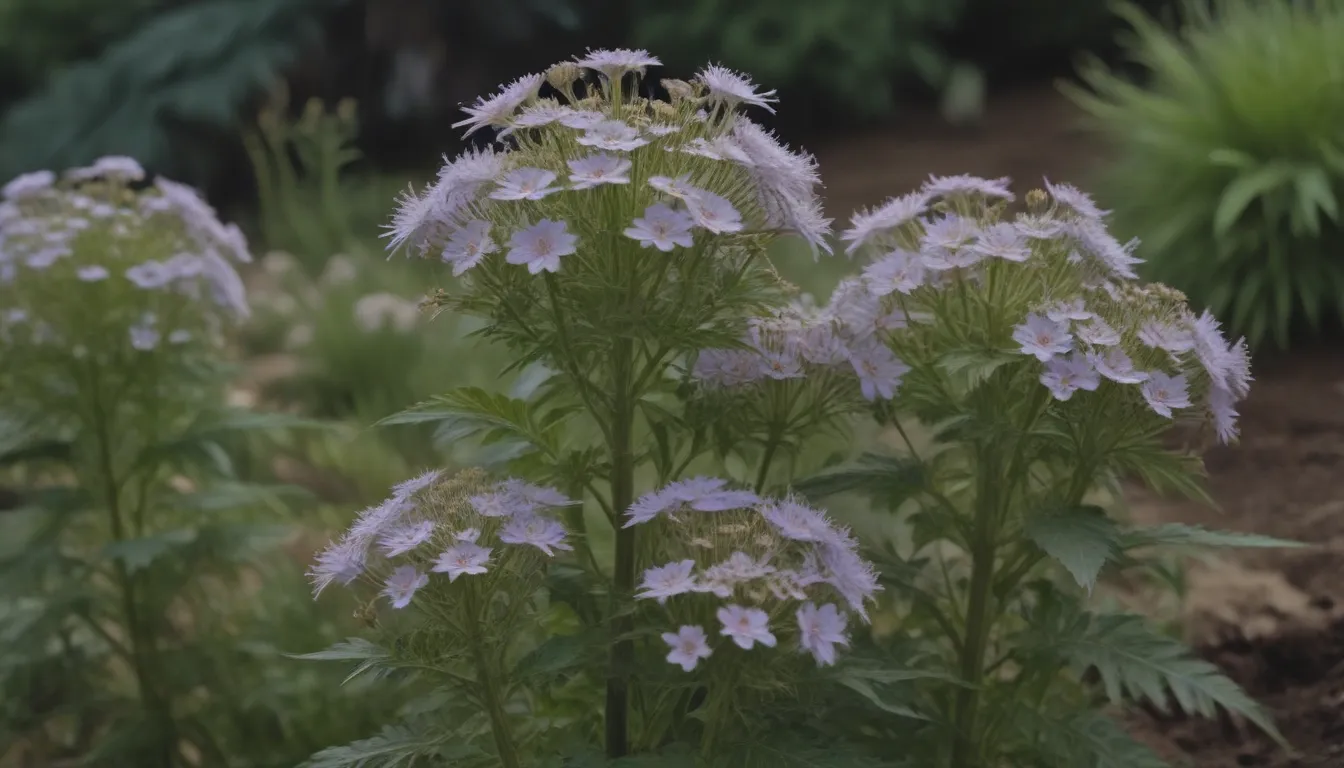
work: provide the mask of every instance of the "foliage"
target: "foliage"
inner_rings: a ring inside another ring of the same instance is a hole
[[[1071,88],[1072,95],[1091,115],[1095,129],[1119,151],[1104,178],[1105,202],[1114,209],[1117,227],[1144,239],[1149,257],[1147,274],[1187,292],[1193,301],[1214,310],[1255,345],[1270,341],[1285,347],[1300,322],[1318,330],[1326,312],[1344,313],[1344,271],[1333,256],[1340,246],[1339,197],[1344,187],[1344,140],[1338,128],[1344,106],[1338,74],[1343,54],[1336,42],[1344,31],[1344,6],[1332,1],[1287,3],[1221,0],[1185,3],[1182,27],[1169,31],[1131,6],[1121,12],[1134,30],[1127,44],[1129,55],[1143,70],[1148,82],[1140,85],[1095,63],[1082,71],[1090,92]]]
[[[119,38],[132,30],[148,16],[162,8],[164,0],[140,0],[111,4],[88,0],[5,0],[0,6],[0,68],[6,79],[13,77],[14,93],[22,93],[40,84],[48,74],[71,62],[96,54],[108,40]]]
[[[320,16],[341,0],[207,0],[167,10],[90,60],[74,65],[54,76],[47,88],[8,110],[0,124],[0,178],[39,168],[76,166],[108,154],[127,154],[165,173],[199,179],[211,168],[211,155],[190,151],[200,134],[234,130],[243,105],[274,85],[282,70],[294,62],[304,48],[320,41]]]
[[[880,2],[732,2],[728,0],[700,0],[687,6],[646,1],[637,6],[634,33],[637,43],[675,53],[671,65],[689,66],[708,58],[722,58],[727,65],[749,71],[769,82],[817,95],[862,117],[882,116],[893,110],[896,87],[915,76],[944,94],[944,111],[954,119],[977,116],[983,97],[982,75],[975,67],[954,60],[936,38],[962,22],[965,3],[940,0],[884,0]]]

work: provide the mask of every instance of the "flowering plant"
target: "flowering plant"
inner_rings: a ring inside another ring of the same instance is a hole
[[[62,174],[34,172],[4,184],[0,206],[0,429],[0,465],[20,496],[20,508],[0,519],[0,628],[9,654],[0,671],[5,698],[22,696],[26,680],[62,681],[53,690],[60,706],[39,706],[15,719],[8,710],[0,727],[21,742],[51,746],[53,763],[68,751],[91,762],[113,765],[181,766],[190,755],[246,754],[247,729],[277,724],[250,719],[226,682],[252,669],[228,636],[250,614],[232,613],[245,566],[283,538],[276,526],[252,523],[248,512],[283,508],[281,489],[243,481],[234,474],[228,436],[241,430],[284,425],[289,422],[224,407],[225,333],[247,310],[247,299],[234,264],[250,260],[245,240],[189,188],[163,178],[150,180],[132,158],[109,157]],[[222,706],[231,718],[214,718]]]

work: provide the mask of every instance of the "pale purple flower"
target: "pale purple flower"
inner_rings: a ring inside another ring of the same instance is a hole
[[[823,579],[844,597],[848,605],[867,621],[866,603],[881,587],[873,567],[857,553],[857,544],[847,536],[837,535],[836,541],[823,543],[820,549],[820,564],[824,567]]]
[[[528,507],[520,507],[516,500],[503,493],[492,492],[469,497],[468,502],[476,513],[488,518],[510,517],[521,512],[529,511]]]
[[[757,93],[755,85],[748,76],[734,72],[718,65],[710,65],[697,74],[697,79],[705,85],[708,91],[708,99],[711,104],[724,104],[730,111],[742,102],[763,108],[772,113],[775,112],[769,103],[777,102],[774,89]]]
[[[488,98],[478,98],[475,104],[462,109],[469,117],[451,125],[455,128],[467,126],[464,136],[468,136],[485,126],[506,127],[519,108],[535,98],[544,80],[544,76],[540,74],[531,74],[522,77],[505,86],[496,94]]]
[[[648,179],[649,185],[658,191],[673,197],[684,200],[700,192],[698,188],[689,183],[689,173],[674,178],[660,175],[652,176]]]
[[[1080,297],[1069,301],[1058,301],[1047,307],[1045,311],[1046,317],[1055,322],[1076,321],[1084,321],[1093,319],[1095,315],[1086,309],[1084,302]]]
[[[655,599],[662,605],[671,597],[696,591],[697,584],[693,572],[696,561],[689,559],[645,569],[639,593],[634,596],[638,599]]]
[[[667,662],[679,665],[686,672],[692,671],[698,664],[700,659],[709,657],[712,653],[708,645],[706,633],[701,627],[693,625],[685,625],[680,628],[678,633],[664,633],[661,638],[670,646],[671,650],[666,657]]]
[[[1068,330],[1067,324],[1051,320],[1044,316],[1033,313],[1028,315],[1025,322],[1015,327],[1013,339],[1018,342],[1023,353],[1035,356],[1040,361],[1047,362],[1057,355],[1067,353],[1072,347],[1072,337]]]
[[[542,127],[560,121],[575,113],[572,108],[547,101],[543,101],[526,107],[514,117],[511,125],[500,133],[501,137],[521,128],[533,128]]]
[[[638,129],[620,120],[604,120],[587,128],[586,132],[577,139],[578,144],[589,146],[608,151],[630,151],[649,144],[648,140],[641,138]]]
[[[459,532],[452,534],[455,541],[470,543],[476,543],[479,539],[481,532],[479,528],[469,527]]]
[[[1224,444],[1228,444],[1238,436],[1236,401],[1234,394],[1225,388],[1216,385],[1210,388],[1207,405],[1208,413],[1218,439]]]
[[[696,588],[700,592],[711,593],[721,598],[729,599],[740,584],[769,576],[775,572],[775,568],[763,560],[759,562],[744,552],[734,551],[728,559],[707,568]]]
[[[0,196],[7,200],[17,200],[46,193],[51,189],[56,180],[56,175],[47,169],[34,172],[22,174],[7,182],[0,190]]]
[[[766,377],[777,380],[784,380],[804,377],[804,373],[801,366],[801,361],[793,348],[787,347],[781,349],[769,348],[762,348],[758,349],[760,356],[760,370]]]
[[[704,138],[696,138],[676,149],[677,151],[714,160],[725,160],[724,153],[720,150],[718,142],[712,143],[708,140]]]
[[[403,499],[392,497],[379,504],[361,511],[349,529],[349,538],[365,546],[376,537],[395,526],[412,507]]]
[[[543,219],[529,227],[514,233],[510,240],[506,261],[511,264],[525,264],[532,275],[543,271],[558,272],[560,268],[560,257],[576,253],[578,240],[575,235],[568,233],[566,222],[547,219]]]
[[[415,494],[433,484],[443,473],[439,470],[429,470],[396,484],[392,487],[393,498],[402,501],[408,499]]]
[[[1018,263],[1027,261],[1031,255],[1031,250],[1013,224],[997,223],[982,231],[971,247],[978,253],[987,258],[996,258]]]
[[[827,238],[832,220],[825,217],[815,189],[820,182],[819,168],[815,157],[810,154],[792,152],[771,132],[751,120],[739,118],[733,122],[731,135],[721,142],[728,159],[748,170],[766,226],[797,233],[811,245],[815,253],[831,251]]]
[[[836,532],[824,514],[791,498],[772,502],[761,507],[760,512],[763,518],[773,526],[784,537],[792,540],[808,542],[826,542],[835,540]]]
[[[163,263],[151,260],[130,267],[125,272],[125,277],[138,287],[144,289],[156,289],[165,286],[175,278],[173,272]]]
[[[472,541],[460,541],[441,554],[431,570],[435,572],[447,573],[451,584],[461,575],[477,575],[486,573],[492,549],[478,545]]]
[[[527,167],[513,170],[508,173],[499,181],[497,189],[488,196],[493,199],[509,201],[516,200],[539,200],[562,189],[557,186],[550,186],[558,176],[552,171],[536,168]]]
[[[490,148],[468,150],[440,169],[436,182],[420,194],[409,188],[398,198],[398,208],[383,237],[389,238],[388,250],[393,252],[405,244],[424,250],[429,239],[443,228],[453,226],[478,202],[485,185],[494,183],[504,171],[503,155]]]
[[[716,615],[722,625],[720,634],[730,638],[737,646],[748,651],[758,642],[765,647],[775,647],[776,639],[769,629],[768,616],[763,610],[756,608],[747,608],[733,604],[719,608]]]
[[[426,520],[401,526],[385,531],[379,539],[379,543],[386,557],[394,557],[410,552],[426,542],[432,537],[435,525],[432,521]]]
[[[734,387],[760,380],[764,375],[761,355],[753,351],[734,349],[709,349],[700,351],[692,370],[692,375],[694,379],[707,385],[726,387]]]
[[[1014,197],[1007,187],[1009,179],[1005,177],[991,180],[964,174],[944,177],[931,176],[921,189],[923,193],[933,197],[946,197],[972,194],[1012,201]]]
[[[1068,401],[1074,392],[1080,390],[1093,391],[1098,388],[1100,381],[1098,373],[1087,356],[1076,352],[1066,357],[1056,357],[1046,362],[1045,370],[1040,377],[1040,382],[1049,389],[1056,400]]]
[[[1112,347],[1103,354],[1097,353],[1089,353],[1089,358],[1099,374],[1110,380],[1123,384],[1134,384],[1141,383],[1148,378],[1147,373],[1135,369],[1132,360],[1120,347]]]
[[[58,246],[43,248],[27,256],[24,263],[29,267],[36,270],[45,270],[62,258],[69,256],[71,252],[68,248]]]
[[[141,351],[150,351],[157,347],[161,339],[161,333],[156,327],[156,317],[151,313],[145,313],[138,322],[129,329],[131,344],[134,349]]]
[[[179,329],[172,331],[169,335],[168,340],[171,344],[178,345],[186,343],[191,340],[192,336],[191,332],[184,329]]]
[[[866,267],[863,272],[868,287],[875,296],[886,296],[894,292],[909,294],[924,283],[926,271],[924,263],[919,254],[897,248]]]
[[[1230,345],[1222,334],[1221,325],[1210,312],[1205,311],[1191,322],[1190,329],[1195,355],[1208,374],[1214,385],[1226,389],[1230,394],[1241,396],[1247,394],[1251,377],[1249,356],[1243,340],[1236,345]]]
[[[1191,406],[1185,375],[1172,376],[1159,371],[1150,372],[1149,379],[1141,385],[1141,392],[1149,405],[1154,412],[1167,418],[1172,418],[1172,410]]]
[[[402,565],[393,571],[386,581],[382,594],[388,597],[394,609],[403,609],[408,606],[416,591],[428,584],[428,576],[410,565]]]
[[[743,225],[740,214],[728,199],[708,191],[700,190],[686,198],[688,209],[696,225],[716,234],[732,233],[742,231]]]
[[[634,49],[613,49],[611,50],[591,50],[582,58],[576,59],[576,64],[581,67],[598,71],[608,78],[619,78],[628,72],[636,72],[642,76],[648,66],[660,66],[662,62],[644,50]]]
[[[1189,329],[1172,322],[1152,320],[1145,322],[1141,327],[1137,337],[1147,346],[1164,350],[1172,354],[1176,354],[1193,350],[1195,346],[1195,338]]]
[[[970,267],[982,260],[982,255],[969,246],[980,235],[974,220],[953,214],[938,218],[926,223],[924,236],[921,245],[921,253],[929,269],[940,270]]]
[[[606,115],[600,112],[591,110],[579,110],[569,109],[558,120],[562,126],[577,130],[586,130],[607,119]]]
[[[676,125],[664,123],[655,123],[645,127],[645,132],[654,136],[663,137],[679,132],[682,128]]]
[[[849,351],[829,321],[810,326],[803,330],[797,339],[799,352],[805,361],[818,365],[838,365],[849,362]]]
[[[318,555],[314,564],[307,573],[313,584],[315,597],[334,581],[346,586],[363,573],[366,561],[366,553],[362,542],[350,537],[338,543],[334,542]]]
[[[512,505],[518,510],[530,512],[539,507],[562,507],[575,505],[581,503],[566,496],[555,488],[530,484],[515,478],[511,478],[499,484],[498,491],[504,498],[508,504]]]
[[[480,263],[486,255],[498,251],[498,246],[489,236],[491,222],[482,220],[472,220],[456,230],[450,236],[441,256],[443,261],[452,265],[453,276],[459,276]]]
[[[800,631],[799,641],[801,650],[811,653],[819,666],[830,666],[836,662],[836,645],[849,646],[849,639],[846,631],[847,617],[833,604],[826,604],[819,608],[813,602],[808,602],[798,609],[796,614]]]
[[[676,210],[662,203],[658,203],[646,208],[643,217],[634,219],[633,226],[624,230],[625,235],[640,242],[642,247],[654,247],[663,252],[671,252],[676,246],[689,247],[693,246],[693,237],[691,231],[694,221],[686,212]]]
[[[1082,248],[1099,262],[1105,271],[1115,276],[1131,279],[1138,278],[1133,267],[1143,261],[1131,255],[1137,244],[1137,240],[1123,245],[1107,232],[1101,222],[1090,219],[1077,219],[1066,224],[1066,232],[1077,241]]]
[[[693,510],[704,512],[715,512],[740,509],[744,509],[755,506],[761,502],[761,498],[751,491],[724,489],[701,496],[689,503]]]
[[[927,210],[929,196],[922,192],[915,192],[898,197],[891,198],[877,208],[860,212],[853,215],[850,228],[841,235],[841,239],[849,243],[845,253],[850,254],[879,236],[915,220]]]
[[[1120,344],[1121,338],[1118,332],[1100,318],[1096,317],[1086,324],[1077,326],[1074,330],[1080,340],[1091,345],[1101,347],[1112,347]]]
[[[1064,224],[1052,218],[1028,215],[1019,215],[1013,225],[1022,236],[1030,239],[1043,240],[1054,239],[1064,232]]]
[[[598,153],[584,158],[567,161],[571,172],[569,179],[573,190],[585,189],[604,184],[628,184],[630,180],[628,175],[632,166],[630,159],[605,153]]]
[[[1096,206],[1092,198],[1075,187],[1066,183],[1053,184],[1047,179],[1043,179],[1047,191],[1056,202],[1072,210],[1076,213],[1088,219],[1098,220],[1104,217],[1107,213]]]
[[[549,556],[554,556],[554,550],[570,550],[574,548],[565,542],[566,532],[565,527],[556,520],[536,515],[516,515],[503,527],[499,535],[500,541],[510,544],[534,546]]]
[[[859,380],[862,394],[868,401],[879,399],[891,400],[904,375],[910,370],[909,366],[900,361],[886,345],[871,340],[851,350],[850,361]]]
[[[128,181],[139,181],[145,177],[145,172],[140,163],[133,158],[126,156],[105,156],[96,160],[91,166],[73,169],[66,173],[67,177],[73,180],[85,180],[93,178],[113,178]]]

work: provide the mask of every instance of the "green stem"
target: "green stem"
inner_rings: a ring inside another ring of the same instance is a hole
[[[981,689],[992,621],[990,614],[993,582],[997,550],[998,495],[994,491],[1000,480],[998,463],[985,462],[984,452],[978,470],[978,485],[971,543],[972,571],[964,635],[960,655],[960,674],[966,686],[958,691],[954,713],[955,737],[950,768],[976,768],[979,764],[981,749],[978,728]]]
[[[779,429],[772,425],[766,441],[764,451],[754,485],[754,492],[759,495],[764,489],[774,457],[780,443]]]
[[[470,615],[480,620],[467,622],[467,630],[476,666],[483,704],[491,724],[491,730],[501,768],[521,768],[504,707],[504,697],[500,687],[500,679],[486,650],[479,629],[488,617],[480,615],[474,589],[469,589],[467,593],[468,609]]]
[[[635,587],[636,551],[635,528],[616,527],[612,598],[611,644],[606,695],[606,745],[609,758],[618,758],[628,754],[628,717],[630,672],[634,661],[634,643],[628,636],[633,629],[632,616],[621,608],[633,593]],[[634,412],[634,394],[631,390],[633,344],[627,337],[616,340],[613,361],[614,406],[610,424],[611,484],[611,502],[614,513],[618,516],[630,506],[634,499],[634,457],[632,447]]]

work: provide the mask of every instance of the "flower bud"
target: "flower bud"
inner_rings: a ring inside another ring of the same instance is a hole
[[[573,62],[566,61],[555,64],[548,69],[545,74],[546,82],[559,92],[569,93],[573,84],[582,77],[582,69]]]

